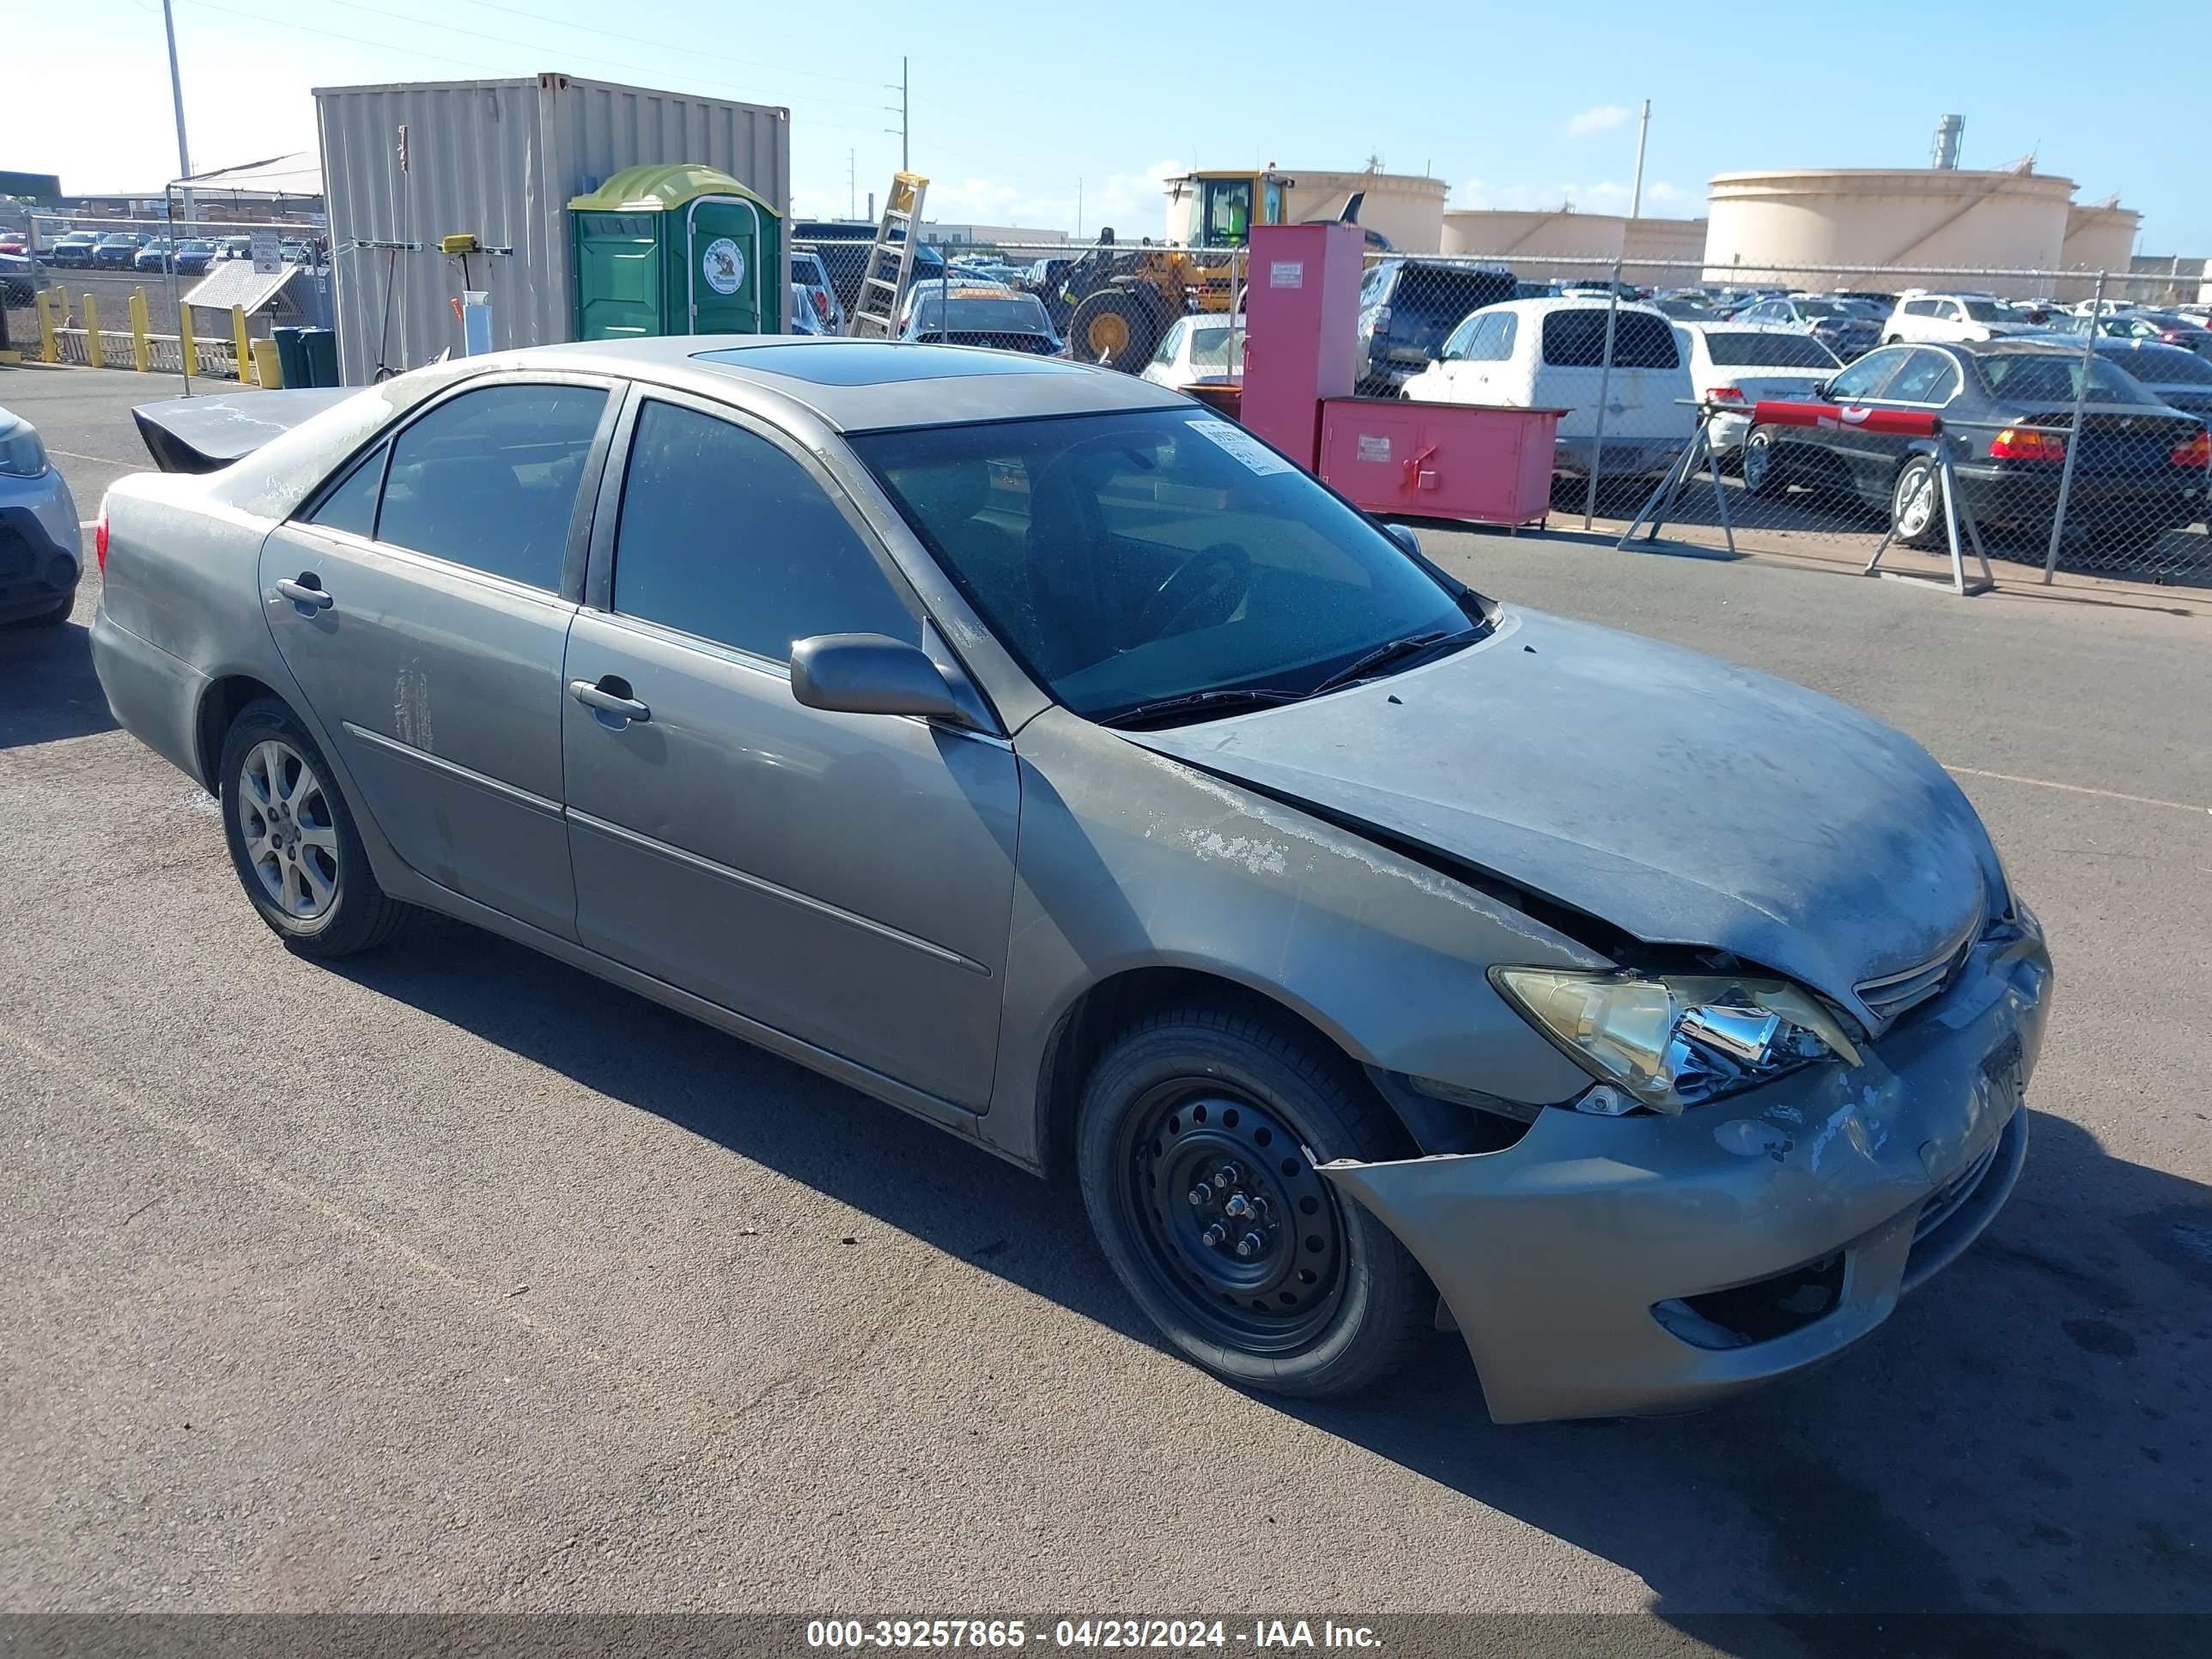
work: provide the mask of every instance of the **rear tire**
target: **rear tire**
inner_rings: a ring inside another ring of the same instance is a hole
[[[1784,494],[1785,483],[1770,428],[1753,428],[1747,433],[1735,456],[1747,492],[1753,496],[1770,497]]]
[[[389,942],[414,914],[413,908],[388,897],[379,885],[336,779],[319,750],[289,708],[274,698],[251,702],[234,718],[224,741],[218,776],[227,845],[245,893],[267,926],[297,954],[316,959],[337,958]]]
[[[1914,456],[1900,470],[1893,483],[1890,499],[1890,524],[1899,544],[1923,551],[1948,547],[1941,482],[1933,462],[1924,456]]]
[[[1382,1223],[1317,1173],[1317,1166],[1338,1157],[1369,1162],[1409,1154],[1403,1131],[1340,1057],[1289,1023],[1226,1000],[1198,1000],[1146,1014],[1105,1045],[1083,1092],[1076,1154],[1083,1200],[1095,1235],[1121,1283],[1178,1352],[1237,1384],[1302,1397],[1337,1397],[1370,1387],[1398,1368],[1430,1332],[1435,1293],[1414,1259]]]
[[[1067,331],[1070,355],[1078,361],[1095,364],[1101,362],[1121,372],[1134,374],[1145,368],[1157,347],[1163,327],[1149,296],[1130,289],[1108,289],[1088,296],[1074,310]]]

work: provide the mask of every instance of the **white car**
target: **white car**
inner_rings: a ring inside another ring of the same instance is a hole
[[[1601,471],[1607,477],[1663,472],[1695,431],[1692,383],[1674,324],[1648,304],[1621,304],[1616,309],[1612,369],[1602,368],[1608,304],[1602,300],[1561,297],[1506,301],[1474,312],[1445,341],[1440,358],[1406,382],[1402,396],[1415,401],[1564,410],[1556,434],[1556,471],[1586,477],[1598,441],[1596,412],[1602,383],[1606,405]]]
[[[1225,315],[1193,315],[1178,319],[1167,331],[1139,378],[1171,389],[1183,390],[1194,386],[1231,385],[1242,381],[1245,327]]]
[[[2006,303],[1992,295],[1975,293],[1941,294],[1910,291],[1900,298],[1882,327],[1881,340],[1884,344],[1908,342],[1965,343],[1985,341],[2008,334],[2027,331],[2036,325],[2023,321]]]
[[[66,482],[52,464],[34,427],[0,407],[0,623],[39,627],[59,625],[70,617],[82,568],[82,546],[76,508]]]
[[[1815,337],[1787,325],[1683,321],[1675,325],[1688,343],[1689,370],[1694,393],[1701,404],[1742,405],[1747,414],[1716,413],[1707,428],[1714,453],[1725,455],[1739,448],[1749,427],[1748,409],[1760,400],[1800,400],[1843,368],[1840,359]]]

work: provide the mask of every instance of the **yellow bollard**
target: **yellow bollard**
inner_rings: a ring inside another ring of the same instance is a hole
[[[242,306],[234,305],[231,311],[236,379],[241,387],[253,384],[252,361],[245,312]]]
[[[128,307],[128,313],[132,337],[132,351],[133,367],[137,372],[144,373],[149,369],[149,321],[147,294],[143,285],[132,289]]]
[[[266,389],[281,389],[283,386],[281,362],[275,342],[267,338],[252,342],[252,352],[259,385]]]
[[[104,367],[104,347],[100,325],[96,295],[88,291],[83,296],[83,313],[88,365],[96,368]]]
[[[178,329],[180,370],[187,379],[199,368],[196,355],[196,343],[192,331],[190,306],[179,303]]]
[[[40,362],[48,364],[57,363],[59,360],[54,309],[50,294],[41,289],[36,295],[36,309],[40,342]]]

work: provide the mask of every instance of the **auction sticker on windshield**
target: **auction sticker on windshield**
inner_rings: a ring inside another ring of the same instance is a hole
[[[1251,473],[1263,477],[1294,471],[1292,464],[1280,458],[1241,428],[1218,420],[1203,419],[1187,422],[1188,426],[1239,460]]]

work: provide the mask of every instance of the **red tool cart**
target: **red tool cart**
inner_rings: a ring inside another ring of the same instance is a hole
[[[1323,402],[1319,477],[1362,507],[1376,514],[1459,520],[1513,526],[1543,523],[1549,512],[1556,425],[1565,410],[1419,403],[1375,398],[1336,398]]]

